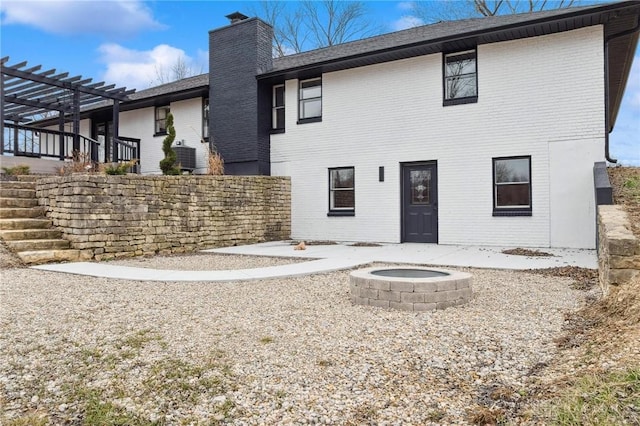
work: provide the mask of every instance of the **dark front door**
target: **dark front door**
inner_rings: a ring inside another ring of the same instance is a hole
[[[402,242],[438,243],[437,196],[437,166],[435,162],[425,163],[402,164]]]

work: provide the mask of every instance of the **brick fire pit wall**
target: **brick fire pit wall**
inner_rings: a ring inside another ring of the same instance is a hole
[[[206,248],[288,239],[291,231],[291,208],[290,179],[285,177],[245,176],[142,176],[136,175],[112,176],[79,174],[65,177],[47,177],[38,180],[36,191],[40,204],[46,208],[46,215],[71,243],[74,248],[82,250],[84,256],[99,259],[161,253],[184,253]]]

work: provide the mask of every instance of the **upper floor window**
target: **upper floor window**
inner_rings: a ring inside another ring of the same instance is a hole
[[[444,105],[451,105],[477,102],[478,91],[477,84],[476,50],[461,52],[444,55]]]
[[[314,79],[304,80],[300,81],[299,92],[299,122],[320,121],[322,114],[322,78],[316,78]]]
[[[333,168],[329,169],[329,211],[328,216],[353,216],[355,213],[355,198],[354,171],[354,167],[343,167],[339,168]]]
[[[160,106],[155,108],[155,135],[162,135],[167,133],[166,122],[167,117],[170,112],[170,106]]]
[[[272,101],[272,129],[277,130],[283,130],[285,127],[285,86],[282,84],[273,86]]]
[[[520,157],[506,157],[493,159],[494,192],[493,216],[512,216],[517,215],[530,216],[532,211],[531,192],[531,156],[522,156]]]
[[[203,141],[208,141],[209,133],[209,98],[205,98],[204,100],[203,98],[202,127],[202,135]]]

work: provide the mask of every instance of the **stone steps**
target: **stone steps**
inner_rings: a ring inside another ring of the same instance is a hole
[[[15,230],[22,229],[20,230],[37,229],[44,229],[48,228],[52,226],[51,220],[44,218],[7,218],[3,219],[0,219],[0,230]]]
[[[48,229],[29,229],[7,230],[0,230],[0,236],[3,240],[8,241],[30,240],[41,239],[47,240],[62,239],[62,234],[59,230],[53,229]]]
[[[21,188],[10,188],[0,187],[0,198],[26,198],[35,199],[35,189]]]
[[[39,250],[57,250],[70,248],[70,244],[69,241],[62,239],[30,239],[28,240],[5,240],[5,242],[9,248],[16,252]]]
[[[38,206],[38,201],[33,198],[4,198],[0,197],[0,208],[29,208]]]
[[[44,216],[44,209],[41,207],[19,208],[14,207],[10,208],[4,207],[6,208],[0,208],[0,219],[13,218],[13,219],[20,218],[40,218]]]
[[[35,187],[38,176],[20,176],[16,181],[0,181],[0,236],[11,250],[15,252],[22,261],[28,264],[37,264],[50,262],[75,261],[81,257],[80,250],[70,249],[70,242],[61,238],[61,232],[53,228],[52,221],[44,216],[45,209],[37,204]]]
[[[0,184],[0,188],[3,189],[28,189],[35,190],[35,181],[1,181]]]
[[[65,249],[63,250],[40,250],[22,251],[17,253],[18,257],[27,264],[39,264],[52,262],[75,261],[79,260],[81,256],[80,250],[70,249]]]

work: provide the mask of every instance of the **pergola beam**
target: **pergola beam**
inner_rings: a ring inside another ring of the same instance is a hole
[[[32,121],[34,117],[40,114],[45,114],[49,111],[58,111],[61,121],[66,116],[74,120],[74,130],[79,131],[79,116],[81,109],[111,100],[115,104],[128,99],[126,98],[136,90],[128,90],[124,87],[116,88],[116,84],[107,84],[103,81],[92,83],[93,79],[88,78],[84,79],[79,75],[70,77],[68,72],[56,73],[55,68],[41,72],[42,65],[27,67],[26,61],[13,65],[8,65],[9,56],[0,58],[1,71],[0,122],[9,119],[19,122],[25,122]],[[0,134],[0,145],[3,138]]]
[[[11,77],[40,82],[40,83],[72,90],[78,89],[80,92],[92,94],[113,99],[126,100],[126,89],[121,88],[110,91],[104,91],[79,85],[74,85],[72,81],[61,80],[26,72],[19,69],[21,67],[17,66],[3,66],[2,73]],[[76,79],[74,76],[71,80]],[[81,78],[79,75],[77,79]]]
[[[17,123],[22,122],[39,121],[38,115],[57,111],[58,128],[64,132],[65,123],[71,122],[73,126],[73,149],[77,151],[80,147],[80,114],[82,109],[101,103],[106,104],[113,103],[114,125],[113,135],[115,140],[119,134],[118,127],[119,105],[121,101],[126,101],[135,90],[128,90],[123,87],[117,88],[115,84],[107,84],[103,81],[97,82],[79,75],[69,77],[69,73],[56,73],[56,69],[41,71],[42,65],[27,67],[26,61],[11,66],[7,64],[10,57],[1,57],[0,62],[0,122],[4,124],[8,119]],[[0,154],[3,153],[5,136],[3,130],[0,134]],[[64,159],[64,147],[60,146],[61,159]],[[97,152],[91,152],[92,158],[98,161]],[[14,136],[14,144],[18,141]],[[18,148],[14,146],[14,153]],[[115,154],[115,147],[111,152]]]

